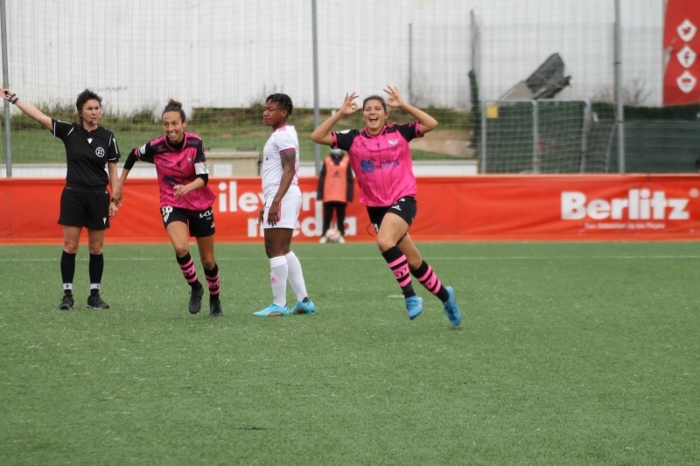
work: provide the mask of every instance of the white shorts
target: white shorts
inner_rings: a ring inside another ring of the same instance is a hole
[[[294,197],[292,198],[283,198],[280,207],[280,219],[274,226],[270,225],[267,221],[271,200],[266,202],[263,219],[263,229],[276,228],[294,229],[297,227],[297,223],[300,212],[302,201],[302,197]]]

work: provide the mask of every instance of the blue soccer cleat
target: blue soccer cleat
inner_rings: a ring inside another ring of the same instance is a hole
[[[316,309],[315,305],[310,299],[306,298],[305,301],[297,301],[292,309],[290,313],[295,314],[313,314]]]
[[[461,313],[456,303],[455,298],[455,293],[453,288],[447,285],[446,289],[449,294],[449,299],[443,303],[444,307],[444,311],[446,315],[452,324],[452,325],[457,326],[461,323]]]
[[[406,307],[408,311],[408,315],[409,319],[413,320],[421,314],[423,310],[423,299],[417,296],[406,298]]]
[[[271,317],[284,316],[288,315],[288,309],[286,305],[283,307],[273,303],[266,308],[259,311],[253,313],[254,316],[259,317]]]

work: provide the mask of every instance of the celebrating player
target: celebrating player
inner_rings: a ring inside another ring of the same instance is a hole
[[[114,196],[121,204],[124,183],[136,161],[150,162],[156,166],[160,195],[160,208],[164,226],[174,248],[177,262],[186,281],[192,287],[188,308],[191,314],[199,313],[204,292],[202,284],[198,279],[194,262],[190,254],[188,233],[196,239],[209,291],[209,301],[210,317],[223,316],[219,294],[220,290],[219,271],[214,254],[214,242],[215,226],[212,206],[216,196],[208,186],[208,173],[202,140],[198,135],[185,131],[187,120],[181,103],[171,99],[166,106],[162,114],[165,135],[131,151],[125,163]]]
[[[423,309],[423,300],[415,294],[411,281],[411,273],[427,289],[442,301],[445,313],[452,324],[456,326],[461,322],[461,313],[456,304],[452,287],[443,285],[431,267],[423,259],[408,233],[417,211],[416,199],[417,185],[412,169],[412,161],[409,143],[413,138],[422,136],[435,128],[438,123],[434,118],[404,101],[397,88],[387,86],[388,99],[375,95],[365,98],[362,107],[362,117],[366,127],[361,130],[356,129],[340,132],[331,131],[334,125],[343,117],[352,114],[360,109],[355,101],[358,97],[356,93],[347,94],[340,109],[312,132],[311,139],[315,142],[347,151],[359,186],[361,202],[366,205],[370,220],[377,232],[377,243],[382,255],[393,273],[404,295],[409,318],[414,319],[420,315]],[[387,106],[402,109],[417,120],[407,124],[387,124],[388,112]]]
[[[79,123],[69,123],[52,119],[33,106],[20,100],[10,89],[0,89],[2,97],[16,106],[63,141],[66,151],[67,167],[66,184],[61,195],[59,223],[63,226],[63,251],[60,263],[63,286],[63,297],[58,309],[65,310],[74,309],[73,288],[76,256],[83,227],[87,228],[88,234],[90,292],[86,307],[96,309],[106,309],[110,306],[101,299],[100,290],[104,266],[103,249],[106,230],[110,226],[109,221],[118,212],[118,206],[110,197],[107,186],[111,185],[113,192],[117,181],[117,165],[120,155],[113,133],[100,126],[101,106],[101,97],[87,89],[79,94],[76,101]]]
[[[272,289],[273,301],[268,307],[252,314],[261,317],[285,316],[289,314],[313,314],[316,308],[313,302],[308,298],[301,264],[291,248],[292,235],[300,212],[302,197],[298,184],[299,144],[295,128],[287,123],[293,109],[292,99],[287,95],[279,93],[270,95],[266,100],[263,115],[263,124],[272,127],[273,132],[263,148],[262,177],[262,188],[264,193],[265,203],[259,214],[259,220],[264,229],[265,248],[271,270],[270,281]],[[293,308],[289,310],[286,303],[286,289],[288,279],[297,299]]]

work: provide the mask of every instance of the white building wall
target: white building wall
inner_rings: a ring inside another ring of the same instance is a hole
[[[311,0],[91,0],[6,0],[10,84],[27,102],[71,104],[82,89],[89,87],[104,96],[106,109],[125,113],[162,106],[172,96],[190,107],[246,107],[273,92],[290,93],[298,107],[313,107],[313,74]],[[395,84],[407,95],[409,79],[409,24],[413,25],[412,99],[421,105],[464,108],[469,106],[468,74],[472,61],[470,15],[473,10],[481,33],[479,70],[482,98],[496,98],[530,74],[552,53],[560,52],[574,81],[561,97],[586,98],[613,86],[613,0],[398,0],[379,2],[375,0],[317,0],[319,50],[320,106],[337,107],[346,92],[354,91],[363,96],[380,92],[386,84]],[[663,0],[622,0],[624,81],[642,83],[649,90],[648,104],[661,104]]]

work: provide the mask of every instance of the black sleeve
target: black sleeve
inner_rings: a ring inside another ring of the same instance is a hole
[[[203,141],[200,139],[197,144],[197,151],[194,162],[197,163],[206,163],[206,158],[203,146]]]
[[[196,177],[201,179],[204,181],[204,185],[205,187],[208,183],[208,174],[197,174]]]
[[[109,155],[108,162],[114,162],[114,163],[118,162],[120,158],[120,154],[117,143],[116,139],[111,132],[109,138],[108,151]]]
[[[131,170],[138,159],[136,155],[135,154],[138,149],[133,149],[129,154],[124,164],[123,168],[127,170]]]
[[[326,172],[326,168],[325,161],[322,165],[321,172],[320,170],[317,191],[317,195],[316,199],[319,200],[323,200],[323,195]]]
[[[407,124],[397,124],[396,127],[398,131],[403,137],[406,141],[410,142],[412,139],[423,136],[419,134],[419,121],[414,121]]]
[[[52,119],[52,124],[53,128],[52,132],[53,136],[58,138],[62,140],[66,137],[75,129],[73,124],[66,122]]]
[[[335,139],[336,145],[332,147],[335,147],[341,149],[347,152],[350,148],[354,140],[360,133],[358,129],[354,129],[340,132],[334,132]]]
[[[155,150],[150,143],[153,141],[150,141],[140,147],[133,150],[132,152],[137,158],[140,161],[151,163],[154,163],[154,158],[156,154]]]

